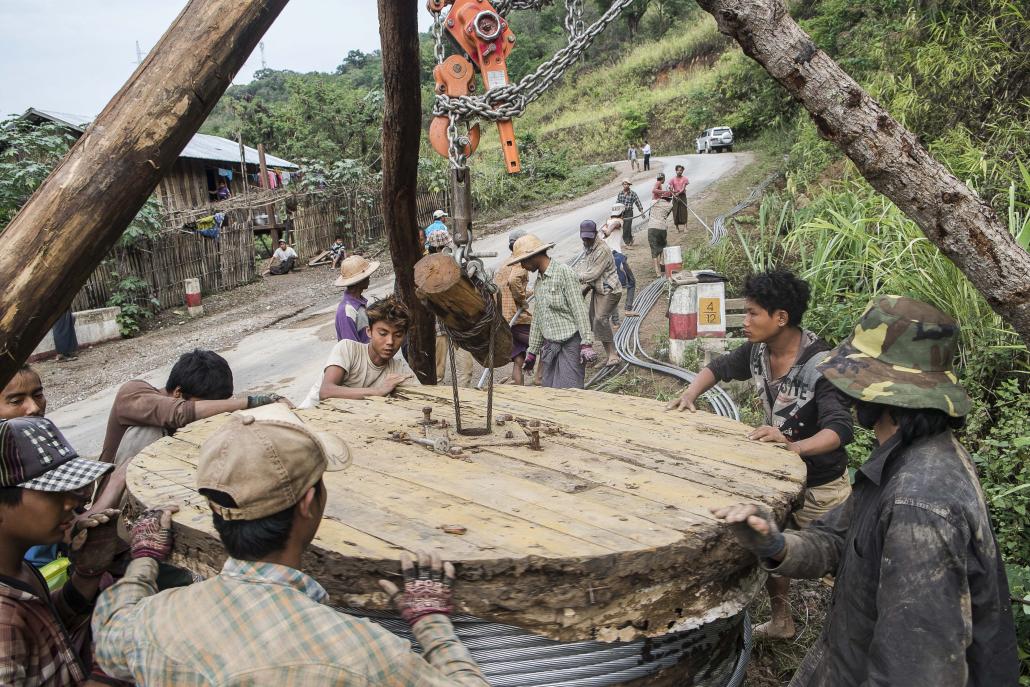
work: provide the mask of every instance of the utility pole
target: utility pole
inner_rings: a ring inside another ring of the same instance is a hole
[[[143,55],[139,41],[135,41],[135,45],[137,60],[137,65],[142,64],[143,59]]]
[[[412,314],[412,326],[409,344],[409,363],[423,384],[435,384],[435,319],[417,297],[414,279],[414,265],[422,256],[422,242],[417,220],[416,198],[418,157],[421,137],[421,98],[419,73],[418,12],[422,3],[418,0],[378,0],[378,9],[385,93],[382,142],[382,208],[395,275],[395,293]]]
[[[262,70],[267,70],[267,65],[265,53],[265,45],[262,40],[259,44],[261,63]]]

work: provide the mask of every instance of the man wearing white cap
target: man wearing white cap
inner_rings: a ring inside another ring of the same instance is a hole
[[[344,295],[337,309],[335,320],[337,340],[349,339],[363,343],[369,343],[368,328],[369,324],[366,309],[368,301],[361,295],[369,286],[371,276],[380,266],[380,261],[370,261],[359,255],[353,255],[343,260],[340,269],[340,275],[333,284],[338,287],[345,287]]]
[[[405,589],[381,582],[423,648],[423,657],[412,652],[409,644],[376,624],[336,611],[325,604],[328,595],[318,582],[301,571],[303,557],[320,527],[328,498],[323,473],[345,469],[350,460],[348,448],[337,435],[312,431],[286,407],[237,412],[202,445],[196,473],[197,490],[208,500],[214,527],[229,555],[219,574],[201,583],[156,594],[157,562],[171,550],[167,515],[150,527],[152,545],[136,547],[138,524],[134,530],[134,559],[123,579],[103,593],[93,619],[98,662],[109,675],[147,687],[151,685],[448,685],[487,686],[481,671],[455,635],[450,620],[454,566],[421,555],[417,568],[409,557],[402,558]]]
[[[428,251],[429,246],[430,248],[429,238],[432,233],[440,231],[449,231],[444,219],[449,216],[447,212],[441,209],[439,209],[433,212],[433,222],[424,228],[425,239],[425,247]]]
[[[281,275],[289,273],[293,268],[298,256],[295,250],[287,243],[286,239],[281,238],[278,243],[278,247],[273,254],[269,262],[266,272],[272,275]]]

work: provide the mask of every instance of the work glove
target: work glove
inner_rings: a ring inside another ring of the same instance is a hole
[[[528,372],[532,372],[535,366],[537,356],[532,353],[527,353],[523,367],[524,371]]]
[[[86,515],[77,520],[72,527],[72,535],[69,556],[75,573],[83,577],[99,577],[106,571],[118,549],[119,541],[117,534],[117,521],[120,511],[116,509],[107,509]]]
[[[718,509],[710,509],[717,518],[724,519],[730,526],[732,532],[740,545],[751,551],[762,560],[771,558],[782,552],[785,546],[785,538],[778,528],[770,510],[763,505],[753,504],[741,504]]]
[[[275,393],[269,393],[267,394],[263,394],[251,395],[247,397],[247,407],[248,409],[286,400],[283,396]],[[292,409],[292,405],[287,401],[286,402]]]
[[[147,557],[160,561],[166,560],[171,554],[173,542],[171,526],[172,513],[179,509],[176,507],[147,510],[138,518],[132,528],[131,543],[131,558],[135,559]]]
[[[409,554],[402,554],[401,563],[404,580],[403,590],[399,590],[393,583],[386,580],[380,580],[379,584],[391,597],[401,617],[411,626],[426,616],[433,614],[451,615],[452,609],[452,591],[455,575],[454,566],[449,562],[442,562],[438,554],[434,552],[431,556],[419,552],[417,563]]]
[[[587,366],[591,366],[597,361],[597,356],[591,344],[582,344],[580,348],[580,362]]]

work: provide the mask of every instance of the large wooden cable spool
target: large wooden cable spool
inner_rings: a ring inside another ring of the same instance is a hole
[[[743,502],[764,502],[782,521],[805,485],[804,462],[785,448],[746,440],[746,425],[705,413],[669,413],[656,401],[594,392],[505,386],[494,391],[498,426],[491,436],[459,438],[439,422],[453,411],[450,390],[438,387],[401,388],[395,397],[365,401],[331,400],[297,414],[315,429],[337,433],[351,448],[354,463],[345,471],[325,474],[328,497],[324,520],[303,567],[327,589],[335,606],[387,610],[388,600],[375,581],[396,576],[400,551],[435,550],[458,567],[456,595],[459,611],[561,641],[598,640],[606,642],[661,635],[739,613],[762,581],[753,556],[737,546],[727,527],[713,519],[708,508]],[[129,511],[176,502],[174,562],[207,576],[218,572],[226,555],[213,528],[206,500],[195,491],[195,469],[201,443],[226,421],[225,415],[194,423],[142,451],[128,471]],[[483,420],[483,392],[468,391],[462,413]],[[450,451],[441,452],[409,442],[410,438],[444,439],[450,433]],[[427,424],[423,407],[434,409]]]
[[[431,309],[452,333],[455,344],[471,353],[483,367],[503,367],[511,362],[512,337],[510,328],[496,305],[489,302],[490,298],[465,275],[453,256],[445,253],[436,253],[422,257],[414,267],[414,278],[419,298],[425,300]],[[493,341],[493,358],[491,364],[489,351],[491,337]]]

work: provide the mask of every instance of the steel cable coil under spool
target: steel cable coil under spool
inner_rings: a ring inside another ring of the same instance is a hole
[[[750,617],[744,612],[735,616],[716,620],[698,628],[657,637],[617,643],[605,643],[592,641],[560,642],[531,634],[519,628],[464,615],[451,617],[455,633],[480,667],[491,687],[611,687],[650,676],[690,658],[694,679],[690,684],[696,687],[740,687],[750,654],[752,639]],[[368,619],[412,644],[415,651],[422,651],[408,625],[395,614],[351,608],[338,608],[343,612]]]

